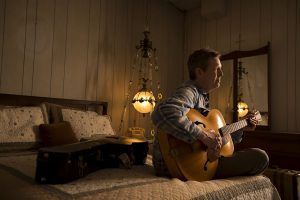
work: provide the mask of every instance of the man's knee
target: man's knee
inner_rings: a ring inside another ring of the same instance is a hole
[[[254,155],[255,153],[256,162],[255,162],[253,167],[252,174],[260,174],[264,172],[264,171],[268,166],[269,162],[269,158],[267,154],[264,150],[257,148],[252,148],[251,150]]]

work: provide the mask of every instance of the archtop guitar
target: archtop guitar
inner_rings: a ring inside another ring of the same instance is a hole
[[[158,130],[158,139],[163,158],[172,177],[181,179],[182,180],[187,180],[204,181],[212,179],[216,172],[218,164],[218,159],[210,163],[207,158],[207,148],[200,140],[191,144],[185,142],[174,137],[170,134]],[[223,142],[220,153],[220,156],[228,157],[232,155],[234,151],[234,145],[230,134],[249,125],[248,119],[246,119],[227,125],[221,113],[216,109],[212,109],[207,116],[202,115],[201,113],[194,109],[190,109],[186,116],[191,121],[204,130],[212,129],[219,133],[222,137]],[[254,115],[257,120],[261,120],[261,117],[258,111]]]

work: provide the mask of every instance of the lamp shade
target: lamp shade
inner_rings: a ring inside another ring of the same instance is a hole
[[[248,113],[249,109],[247,104],[243,101],[239,101],[237,106],[238,108],[238,117],[243,117]]]
[[[132,101],[132,103],[134,107],[138,112],[143,113],[150,113],[148,112],[154,111],[153,110],[155,106],[155,98],[152,93],[153,92],[143,89],[142,89],[135,95]]]

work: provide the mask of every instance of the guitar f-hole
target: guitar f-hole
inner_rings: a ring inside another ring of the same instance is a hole
[[[197,125],[201,125],[200,124],[205,128],[206,128],[206,125],[204,123],[197,121],[193,122]]]
[[[207,165],[209,161],[208,159],[207,159],[204,165],[204,171],[207,171]]]

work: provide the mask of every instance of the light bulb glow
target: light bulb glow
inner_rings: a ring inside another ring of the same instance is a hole
[[[147,113],[152,112],[155,106],[155,98],[152,93],[151,91],[143,90],[141,91],[139,91],[134,97],[132,103],[134,107],[138,112],[143,113]]]
[[[246,116],[249,110],[248,106],[245,102],[241,101],[239,101],[237,106],[238,108],[238,117],[242,117]]]

